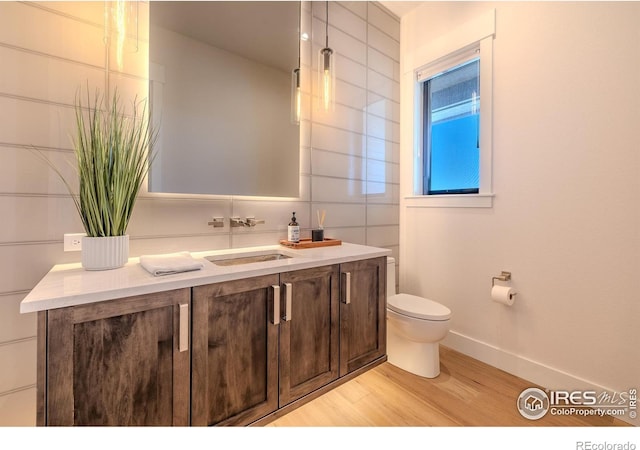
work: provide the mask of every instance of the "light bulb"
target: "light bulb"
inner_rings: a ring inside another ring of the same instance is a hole
[[[110,20],[111,20],[109,33],[115,33],[116,50],[116,62],[119,70],[123,69],[124,56],[125,46],[131,47],[131,52],[138,52],[138,0],[114,0],[111,4]]]
[[[319,79],[318,86],[320,90],[319,106],[325,111],[333,111],[335,103],[335,67],[333,54],[333,50],[327,47],[320,50],[319,69]]]

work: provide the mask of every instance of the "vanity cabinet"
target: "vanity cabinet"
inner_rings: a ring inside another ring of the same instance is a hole
[[[246,425],[298,399],[338,378],[338,360],[339,268],[334,265],[210,285],[193,288],[193,338],[192,425]]]
[[[189,394],[190,364],[188,324],[190,289],[181,289],[161,293],[55,309],[39,313],[38,348],[38,404],[37,421],[39,425],[58,425],[63,426],[152,425],[165,426],[189,424]]]
[[[344,376],[386,355],[386,257],[381,257],[341,264],[340,345],[340,376]]]
[[[278,324],[274,322],[274,314],[279,308],[279,297],[273,294],[279,290],[279,275],[275,274],[202,286],[193,288],[193,351],[192,356],[193,378],[191,395],[192,409],[192,425],[245,425],[278,409]],[[274,300],[278,305],[274,307]]]
[[[337,379],[339,375],[339,267],[334,265],[280,274],[280,280],[283,291],[283,314],[280,323],[280,337],[279,360],[280,374],[279,397],[280,408]]]
[[[124,296],[104,301],[100,289],[113,289],[113,272],[101,274],[75,270],[53,270],[44,286],[58,285],[62,293],[39,301],[45,305],[38,310],[37,395],[37,425],[127,426],[262,425],[315,398],[386,360],[386,258],[380,251],[353,244],[338,248],[306,253],[296,262],[271,268],[219,274],[222,269],[204,269],[202,274],[190,273],[162,280],[166,288],[154,293],[144,293],[152,281],[139,265],[129,264],[117,273],[119,280],[141,279],[132,289],[114,288]],[[95,295],[75,298],[63,290],[91,284]],[[354,255],[338,257],[346,251],[373,256],[354,259]],[[40,289],[33,289],[31,296],[38,298]],[[316,254],[316,262],[307,256]]]

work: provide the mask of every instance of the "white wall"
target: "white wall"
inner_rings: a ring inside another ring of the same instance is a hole
[[[445,344],[552,389],[594,386],[620,391],[638,386],[640,378],[640,349],[637,329],[640,318],[640,149],[638,138],[640,114],[640,4],[636,2],[500,2],[494,3],[428,2],[402,19],[401,55],[405,55],[495,7],[496,31],[493,49],[493,207],[488,209],[458,208],[408,208],[403,197],[412,194],[412,110],[402,109],[400,286],[404,291],[429,297],[446,305],[453,311],[452,330]],[[519,292],[514,306],[509,307],[490,301],[491,278],[503,270],[513,272],[512,286]],[[411,84],[402,80],[403,103]],[[403,74],[413,68],[402,66]]]
[[[52,159],[61,162],[71,151],[68,133],[73,127],[73,99],[78,86],[105,87],[106,67],[110,67],[109,85],[118,87],[124,100],[147,96],[148,48],[143,29],[137,54],[125,50],[123,67],[118,68],[113,50],[107,62],[104,44],[103,2],[58,2],[25,3],[0,1],[0,222],[0,425],[33,425],[35,421],[35,315],[19,315],[19,302],[54,264],[81,260],[79,253],[62,253],[62,234],[82,230],[70,197],[54,174],[28,151],[31,144],[43,148]],[[398,256],[399,178],[399,21],[374,3],[367,2],[330,3],[330,44],[338,54],[338,85],[336,113],[319,115],[308,106],[302,127],[300,198],[291,200],[243,197],[185,196],[164,196],[141,193],[128,230],[131,237],[131,255],[187,250],[192,251],[273,244],[286,237],[286,226],[294,209],[307,236],[317,209],[326,209],[326,235],[351,242],[386,247]],[[249,230],[210,227],[206,223],[214,216],[233,216],[265,218],[266,223]],[[311,58],[324,42],[324,2],[314,3],[313,48],[304,48],[307,73]],[[147,16],[141,1],[141,24],[146,24]],[[311,88],[307,80],[307,100]]]

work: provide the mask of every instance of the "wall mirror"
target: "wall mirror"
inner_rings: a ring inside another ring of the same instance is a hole
[[[150,24],[149,63],[150,95],[152,120],[159,131],[157,146],[158,155],[149,173],[149,192],[287,197],[299,197],[299,126],[291,121],[291,72],[298,66],[300,2],[286,1],[153,1],[149,3]]]

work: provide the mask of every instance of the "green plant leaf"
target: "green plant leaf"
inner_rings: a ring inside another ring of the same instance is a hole
[[[71,184],[57,167],[42,152],[38,152],[41,159],[47,163],[62,180],[72,197],[79,214],[87,235],[92,237],[125,235],[135,204],[141,186],[155,157],[153,149],[158,134],[149,124],[149,109],[146,101],[133,100],[131,115],[126,115],[116,88],[109,104],[105,106],[103,97],[96,90],[92,102],[88,88],[86,104],[82,101],[80,91],[76,94],[75,105],[76,128],[72,138],[76,162],[79,187],[77,196],[72,191]]]

